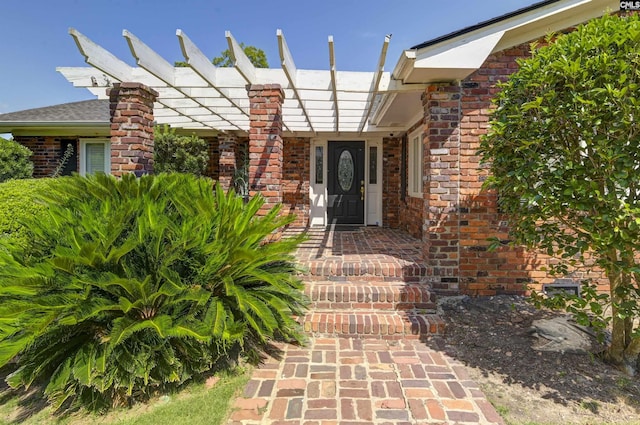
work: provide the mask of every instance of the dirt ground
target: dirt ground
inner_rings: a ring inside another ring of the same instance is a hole
[[[546,310],[537,310],[522,297],[506,296],[498,296],[489,298],[471,299],[467,297],[446,300],[441,304],[442,314],[447,324],[446,336],[431,341],[434,346],[471,368],[474,378],[508,424],[640,424],[640,376],[631,378],[602,362],[596,354],[553,353],[539,351],[534,348],[541,345],[541,341],[530,333],[532,321],[560,314]]]

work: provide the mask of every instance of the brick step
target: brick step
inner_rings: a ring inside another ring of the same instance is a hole
[[[361,311],[347,312],[323,311],[310,311],[302,320],[304,331],[314,336],[340,336],[356,338],[366,338],[391,340],[400,339],[421,339],[433,335],[443,334],[445,327],[444,321],[437,314],[423,314],[405,311]]]
[[[306,283],[305,292],[311,301],[310,309],[315,310],[351,311],[358,310],[391,311],[396,310],[418,310],[422,313],[436,313],[436,299],[435,295],[429,286],[425,284],[408,283],[399,281],[389,282],[371,282],[361,283],[357,282],[339,283],[331,281],[311,281]]]
[[[356,261],[350,261],[342,259],[327,259],[302,261],[301,264],[306,271],[303,275],[306,280],[356,281],[395,281],[400,280],[406,282],[420,282],[427,276],[427,269],[426,265],[414,262],[387,262],[374,259],[369,260],[365,259],[360,259]]]

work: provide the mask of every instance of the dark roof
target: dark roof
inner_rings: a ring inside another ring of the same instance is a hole
[[[474,31],[517,16],[543,7],[560,1],[562,0],[545,0],[517,10],[465,28],[433,39],[411,47],[411,49],[422,49],[454,38]]]
[[[71,123],[76,122],[80,123],[85,122],[103,122],[108,124],[110,122],[109,99],[94,99],[84,101],[74,102],[7,113],[0,115],[0,125],[4,123],[40,123],[45,122],[58,123],[62,122]]]

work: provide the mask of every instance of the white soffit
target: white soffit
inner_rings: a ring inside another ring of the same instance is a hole
[[[56,69],[74,86],[85,88],[100,98],[107,98],[106,90],[117,82],[140,82],[158,91],[159,96],[154,106],[155,118],[158,123],[191,129],[245,132],[249,130],[249,101],[247,91],[247,84],[280,84],[285,93],[282,116],[285,133],[355,133],[389,131],[399,131],[404,123],[395,128],[382,128],[372,124],[370,118],[380,103],[381,94],[406,91],[423,91],[427,86],[415,85],[407,86],[391,78],[390,72],[383,72],[390,36],[385,37],[377,67],[374,72],[353,72],[337,70],[333,38],[329,37],[329,70],[303,70],[296,67],[281,30],[276,34],[280,50],[280,69],[263,69],[254,67],[231,34],[227,30],[226,37],[234,66],[230,68],[216,68],[209,59],[182,30],[176,32],[187,67],[175,67],[128,30],[122,31],[137,65],[130,66],[76,30],[70,28],[70,32],[89,67],[60,67]]]

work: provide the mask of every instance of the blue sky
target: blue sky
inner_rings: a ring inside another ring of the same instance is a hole
[[[328,69],[327,36],[334,35],[337,69],[347,71],[374,71],[385,34],[392,34],[385,70],[392,70],[403,50],[427,40],[534,3],[536,0],[402,0],[389,1],[369,0],[268,0],[172,0],[1,0],[0,10],[0,113],[93,98],[87,90],[74,87],[55,71],[56,66],[85,66],[84,61],[67,31],[72,26],[131,65],[135,63],[121,34],[123,29],[129,30],[169,61],[183,60],[175,30],[181,29],[211,58],[226,48],[225,30],[230,30],[237,40],[264,49],[271,67],[279,67],[276,29],[282,29],[297,68],[304,69]]]

